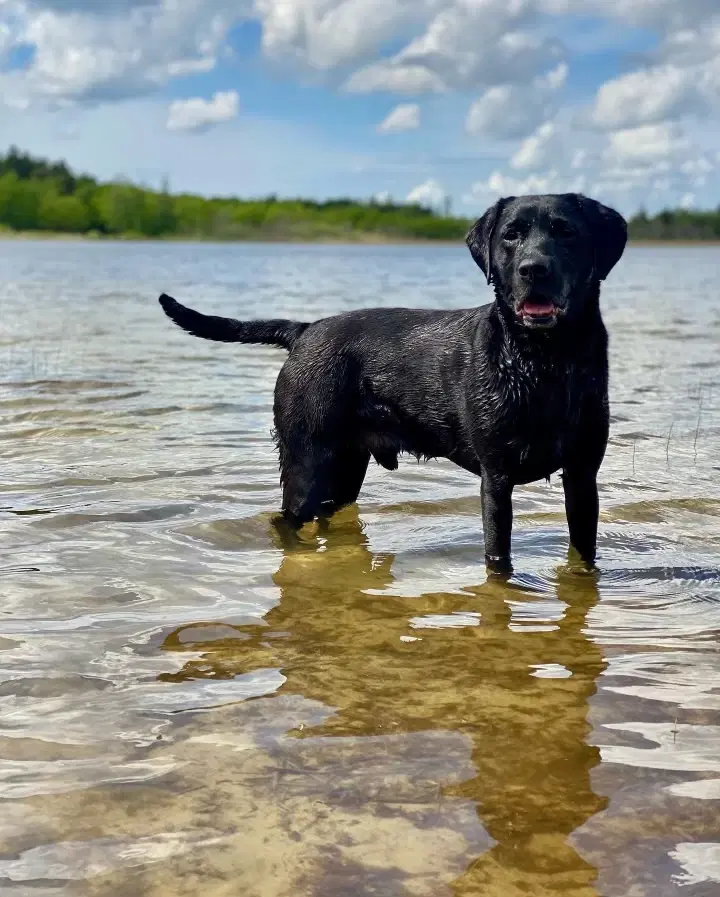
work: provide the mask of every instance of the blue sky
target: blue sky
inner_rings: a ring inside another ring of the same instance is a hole
[[[720,202],[720,8],[716,0],[301,0],[0,0],[0,150],[13,143],[107,178],[120,175],[152,184],[167,176],[173,188],[209,194],[335,196],[385,195],[439,205],[448,196],[458,214],[473,215],[500,195],[580,189],[629,212],[643,205],[653,210],[665,206],[716,207]]]

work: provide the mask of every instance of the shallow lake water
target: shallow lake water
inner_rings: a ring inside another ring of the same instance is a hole
[[[478,481],[448,463],[405,460],[394,474],[372,467],[358,507],[346,509],[325,528],[308,527],[297,545],[281,545],[270,522],[279,502],[277,462],[270,435],[272,388],[284,354],[271,348],[229,346],[193,340],[166,321],[155,300],[160,291],[214,314],[310,318],[370,304],[463,307],[489,300],[490,292],[463,247],[334,247],[4,242],[0,248],[0,890],[6,897],[370,897],[712,897],[720,894],[720,302],[718,248],[631,248],[605,285],[602,303],[611,338],[613,436],[601,474],[600,575],[586,578],[565,571],[567,536],[558,477],[515,492],[514,576],[508,584],[485,580]]]

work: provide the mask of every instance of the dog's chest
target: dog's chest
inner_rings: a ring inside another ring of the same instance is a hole
[[[501,442],[505,463],[514,471],[518,482],[527,482],[548,476],[561,467],[565,446],[571,435],[577,416],[577,373],[571,365],[516,364],[504,379],[502,394],[504,399],[496,432]]]

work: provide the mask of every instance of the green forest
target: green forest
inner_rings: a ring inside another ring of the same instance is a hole
[[[273,197],[246,200],[230,197],[208,198],[190,194],[173,194],[167,189],[155,190],[121,181],[102,183],[88,175],[74,173],[65,163],[42,160],[13,148],[0,157],[0,232],[74,234],[92,237],[213,239],[218,240],[357,240],[361,239],[462,240],[470,223],[466,218],[447,217],[420,205],[339,199],[318,202],[304,199],[280,199]],[[645,240],[720,240],[720,209],[710,212],[667,210],[653,217],[641,212],[630,221],[630,238]]]

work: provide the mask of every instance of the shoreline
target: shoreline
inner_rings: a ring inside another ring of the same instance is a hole
[[[463,244],[463,240],[429,239],[394,236],[371,232],[357,232],[350,236],[335,237],[325,236],[294,238],[290,236],[280,237],[260,235],[250,238],[231,238],[178,235],[158,237],[127,235],[108,236],[44,231],[22,231],[0,230],[0,242],[32,242],[145,243],[229,244],[329,245],[350,246],[355,245],[378,246],[385,245],[389,246],[418,245],[458,246]],[[638,247],[720,247],[720,239],[703,240],[679,239],[631,239],[627,244]]]
[[[358,232],[348,236],[331,236],[303,237],[259,235],[247,238],[229,238],[192,235],[171,235],[159,237],[153,237],[142,235],[93,235],[44,231],[18,231],[0,230],[0,241],[12,242],[16,241],[112,243],[159,243],[214,244],[274,244],[297,245],[438,245],[455,246],[462,244],[462,240],[433,239],[393,236],[371,232]]]

